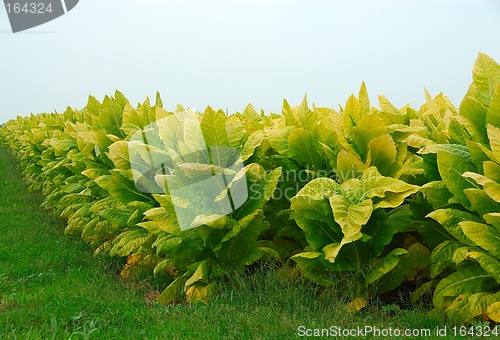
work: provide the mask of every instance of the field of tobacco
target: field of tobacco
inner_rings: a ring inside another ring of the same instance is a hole
[[[153,105],[149,99],[135,107],[119,92],[101,102],[91,96],[82,110],[69,108],[63,113],[40,114],[9,121],[0,130],[0,141],[15,155],[31,189],[41,191],[45,198],[42,206],[67,219],[66,234],[82,236],[95,253],[105,252],[127,259],[121,276],[133,276],[135,272],[146,269],[163,278],[168,283],[158,299],[162,303],[209,301],[218,291],[218,283],[233,272],[242,273],[261,261],[276,261],[291,278],[302,276],[327,289],[342,281],[354,297],[348,307],[357,310],[367,307],[374,298],[404,288],[410,291],[410,300],[431,299],[435,312],[454,322],[500,321],[500,65],[486,55],[480,53],[473,70],[473,80],[458,109],[442,94],[432,97],[426,91],[426,102],[418,110],[407,106],[396,108],[383,96],[378,97],[378,109],[370,102],[365,84],[338,109],[310,106],[306,99],[296,108],[284,101],[281,114],[258,112],[249,104],[244,111],[230,114],[207,107],[202,114],[179,106],[174,113],[166,111],[158,94]]]

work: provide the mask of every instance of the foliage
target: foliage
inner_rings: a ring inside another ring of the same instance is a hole
[[[45,197],[43,206],[68,219],[66,233],[81,236],[95,251],[128,258],[128,266],[153,266],[155,275],[161,275],[169,284],[159,297],[159,301],[206,301],[216,289],[215,283],[231,271],[244,272],[245,268],[264,259],[293,259],[301,273],[318,284],[331,287],[344,277],[351,277],[355,287],[351,307],[363,308],[371,298],[409,284],[414,287],[413,297],[415,301],[431,292],[436,312],[458,322],[469,322],[478,319],[498,321],[500,252],[500,66],[485,54],[479,54],[473,73],[473,82],[458,109],[442,93],[433,98],[426,91],[426,102],[418,111],[407,105],[397,109],[383,96],[379,96],[379,109],[371,105],[365,85],[339,109],[310,107],[306,99],[296,108],[284,101],[282,115],[258,113],[251,105],[232,115],[208,107],[203,113],[195,113],[178,106],[175,112],[166,111],[158,94],[154,106],[148,100],[134,108],[120,92],[100,102],[91,96],[83,110],[68,109],[63,113],[33,115],[8,122],[0,129],[0,138],[17,157],[24,175],[33,190],[40,190]],[[216,178],[217,185],[209,186],[207,181]]]
[[[437,230],[429,241],[435,246],[431,257],[432,261],[430,272],[435,288],[433,300],[436,309],[450,318],[462,322],[469,322],[478,317],[499,322],[498,316],[493,311],[500,298],[500,218],[500,151],[498,147],[500,139],[500,66],[487,56],[480,53],[473,71],[473,81],[460,106],[459,113],[446,122],[443,118],[442,122],[450,142],[445,144],[438,140],[420,150],[424,157],[425,175],[429,181],[421,189],[429,205],[427,218],[435,221],[440,224],[431,223]]]

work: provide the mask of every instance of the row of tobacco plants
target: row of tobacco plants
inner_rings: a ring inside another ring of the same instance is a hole
[[[442,93],[434,98],[426,93],[426,103],[418,110],[405,106],[397,109],[383,96],[379,97],[379,109],[370,104],[365,85],[339,109],[310,107],[305,99],[299,107],[292,107],[284,100],[282,114],[265,115],[249,105],[245,110],[231,115],[208,108],[202,113],[193,113],[179,106],[175,113],[165,111],[158,95],[153,106],[148,100],[134,108],[120,92],[100,102],[91,96],[83,110],[68,109],[63,113],[41,114],[9,121],[0,129],[0,140],[12,150],[32,190],[41,190],[45,198],[43,206],[67,219],[66,234],[82,236],[96,253],[105,252],[128,259],[124,272],[148,267],[169,283],[158,299],[164,303],[205,301],[216,292],[218,282],[230,272],[244,272],[245,268],[259,261],[281,259],[301,275],[327,288],[346,281],[355,298],[350,307],[363,308],[373,298],[403,286],[412,288],[413,301],[432,296],[434,310],[450,320],[465,323],[478,319],[500,322],[500,66],[486,55],[480,54],[473,69],[473,81],[458,109]],[[213,211],[218,205],[203,207],[208,197],[201,185],[189,195],[180,196],[183,183],[194,183],[218,174],[227,179],[213,202],[230,202],[229,213]],[[180,226],[178,214],[190,223],[188,228]],[[199,145],[197,127],[206,146],[206,151]],[[232,191],[244,178],[244,191]],[[185,120],[164,120],[169,117],[180,117],[188,111]],[[239,202],[238,192],[246,193]]]

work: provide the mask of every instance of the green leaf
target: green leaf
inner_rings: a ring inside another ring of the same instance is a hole
[[[384,111],[393,115],[397,115],[405,117],[405,115],[401,114],[401,113],[385,96],[381,95],[378,96],[380,108]],[[404,119],[403,122],[401,123],[404,123]]]
[[[464,124],[475,141],[486,143],[486,122],[487,112],[497,87],[500,83],[500,66],[491,58],[484,54],[479,53],[473,71],[473,81],[468,90],[466,95],[461,103],[459,111],[461,116],[465,118]]]
[[[132,211],[125,209],[108,209],[101,210],[98,214],[104,219],[108,221],[113,225],[120,228],[130,227],[134,227],[136,225],[129,225],[129,220],[132,215]]]
[[[250,179],[248,198],[244,204],[234,212],[233,216],[237,220],[255,212],[256,210],[260,209],[271,199],[281,177],[282,172],[282,168],[277,168],[267,173],[259,166],[253,166],[247,174],[247,179]]]
[[[204,140],[208,146],[230,146],[229,142],[228,135],[226,131],[226,124],[227,116],[220,112],[216,111],[209,107],[207,107],[200,122],[200,126],[203,132]]]
[[[242,113],[241,116],[244,118],[254,121],[261,121],[262,119],[262,118],[256,111],[252,104],[248,104],[245,109]]]
[[[461,269],[442,279],[436,287],[433,299],[434,306],[438,308],[446,308],[445,300],[446,301],[448,297],[457,297],[462,294],[470,294],[493,291],[498,288],[498,284],[491,275],[487,273],[481,268],[477,266],[469,266]]]
[[[455,253],[458,249],[462,247],[461,243],[456,241],[448,240],[441,243],[433,249],[431,256],[431,260],[432,264],[430,268],[430,274],[433,279],[438,275],[445,269],[452,266],[453,262],[452,260]]]
[[[76,144],[74,140],[69,138],[65,139],[51,138],[49,141],[50,145],[54,150],[55,157],[56,156],[65,156],[69,151],[71,149],[76,147]]]
[[[186,274],[181,276],[176,279],[158,296],[157,301],[165,304],[169,304],[174,302],[178,302],[182,301],[184,284],[187,280],[189,276]]]
[[[427,146],[417,152],[422,155],[431,154],[437,154],[440,152],[445,152],[461,159],[468,162],[471,162],[471,156],[469,152],[468,147],[464,145],[452,144],[434,144]]]
[[[456,200],[465,207],[470,208],[471,205],[464,192],[465,189],[475,187],[474,183],[461,176],[464,173],[470,171],[476,171],[475,166],[466,157],[460,157],[455,154],[443,151],[439,151],[437,155],[437,161],[439,172],[443,181]]]
[[[288,140],[290,153],[292,158],[298,162],[302,167],[314,170],[318,170],[322,168],[322,154],[318,151],[322,149],[317,140],[316,136],[312,132],[301,129],[296,129],[289,135]]]
[[[264,132],[271,147],[277,152],[281,155],[287,157],[292,157],[289,149],[289,143],[288,139],[293,130],[292,126],[288,126],[284,124],[283,120],[273,120],[273,126],[269,126],[264,127]]]
[[[471,210],[481,215],[493,212],[500,211],[500,203],[493,200],[485,191],[480,189],[471,188],[469,189],[465,189],[464,192],[471,204]],[[464,177],[467,177],[466,174],[465,172]]]
[[[404,205],[394,209],[393,209],[388,213],[381,209],[374,212],[370,221],[363,229],[363,234],[368,235],[371,237],[368,242],[372,256],[379,256],[384,250],[385,246],[389,244],[397,233],[401,233],[407,231],[410,227],[413,215],[409,205]]]
[[[102,129],[107,133],[123,138],[125,136],[121,130],[123,110],[125,103],[121,103],[120,101],[110,97],[106,96],[103,101],[97,113],[92,120],[92,126],[98,130]]]
[[[398,263],[401,255],[407,254],[406,250],[401,248],[397,248],[392,251],[384,257],[377,263],[376,267],[367,274],[366,279],[366,284],[370,285],[380,279],[386,274],[390,271],[394,269]],[[399,287],[399,284],[395,285]]]
[[[360,177],[364,170],[368,168],[358,157],[349,151],[345,150],[341,150],[338,154],[337,159],[337,167],[336,172],[339,182],[342,183],[350,179]]]
[[[155,100],[155,106],[162,108],[163,106],[163,102],[161,98],[160,94],[157,90]]]
[[[247,140],[243,146],[241,153],[241,157],[243,161],[245,161],[249,158],[254,155],[255,149],[259,147],[263,142],[265,137],[264,133],[263,133],[259,131],[254,133],[251,133]]]
[[[423,297],[430,293],[434,290],[436,284],[436,280],[432,280],[424,283],[415,290],[411,295],[411,299],[412,303],[416,303],[417,302]]]
[[[496,182],[500,183],[500,164],[498,164],[492,161],[484,161],[483,164],[484,172],[484,176],[488,177]]]
[[[467,95],[476,99],[486,107],[489,106],[495,90],[500,83],[500,65],[498,64],[491,58],[485,54],[479,53],[474,66],[473,73],[473,81],[468,90]],[[478,117],[473,117],[474,119],[478,119]]]
[[[498,259],[491,256],[484,252],[474,251],[467,254],[467,258],[473,259],[477,261],[485,271],[489,274],[500,284],[500,262]]]
[[[497,323],[499,323],[500,321],[500,301],[497,301],[493,303],[488,307],[486,314],[489,319]]]
[[[352,133],[352,128],[356,126],[360,121],[362,117],[362,108],[358,99],[353,95],[351,95],[346,102],[345,109],[343,113],[343,122],[342,127],[344,131],[348,134]]]
[[[435,220],[441,224],[454,238],[458,240],[467,245],[475,245],[470,239],[466,237],[462,230],[459,226],[459,223],[463,221],[468,221],[481,222],[481,220],[478,216],[468,212],[455,209],[440,209],[430,213],[426,216]]]
[[[354,186],[350,183],[355,183],[354,179],[341,185],[349,191],[349,186],[356,193],[356,197],[361,200],[367,198],[373,199],[374,203],[374,209],[381,208],[395,208],[402,204],[406,197],[418,191],[418,187],[397,179],[381,176],[375,168],[371,167],[365,171],[360,180],[361,190],[358,190],[354,184]]]
[[[408,252],[407,257],[409,261],[409,269],[405,279],[412,281],[418,280],[422,276],[427,276],[429,272],[429,267],[431,263],[431,251],[427,247],[420,243],[416,242],[411,245],[407,250]]]
[[[347,244],[358,240],[362,238],[362,233],[358,233],[350,237],[344,237],[341,241],[340,243],[333,243],[326,246],[322,249],[325,254],[325,259],[331,263],[335,263],[335,261],[342,247]]]
[[[160,235],[157,239],[151,246],[154,250],[155,247],[157,255],[162,255],[173,258],[180,262],[182,262],[186,265],[201,261],[206,257],[206,250],[203,246],[203,242],[197,235],[195,230],[191,229],[175,234],[168,234]]]
[[[472,140],[478,142],[482,144],[487,144],[486,129],[485,125],[486,121],[487,107],[477,99],[467,94],[461,102],[459,111],[460,113],[459,122],[464,126],[468,133],[472,138]]]
[[[496,127],[492,125],[488,124],[487,127],[487,133],[490,144],[490,148],[496,161],[496,162],[500,164],[500,128]]]
[[[337,133],[338,126],[340,119],[339,115],[335,114],[330,114],[321,120],[318,125],[316,129],[317,138],[319,142],[323,147],[323,149],[327,148],[327,149],[332,151],[335,155],[335,159],[336,159],[336,155],[340,150],[341,148]],[[337,168],[332,166],[333,169]],[[336,160],[334,162],[336,165]]]
[[[303,272],[304,276],[316,283],[323,286],[332,286],[335,281],[325,268],[322,259],[324,259],[324,253],[320,252],[303,252],[292,256],[292,258]]]
[[[146,202],[151,201],[151,197],[138,191],[134,185],[134,182],[130,180],[118,171],[114,170],[111,175],[107,175],[101,176],[95,179],[95,182],[102,188],[107,191],[110,195],[118,200],[123,203],[127,203],[133,201],[141,201]]]
[[[237,224],[230,229],[222,239],[219,244],[214,249],[216,257],[227,267],[233,267],[239,271],[243,265],[250,265],[260,258],[264,253],[259,250],[257,246],[257,241],[258,237],[262,231],[268,228],[267,222],[263,222],[264,216],[261,210],[256,210],[251,214],[239,220]]]
[[[333,212],[335,221],[341,226],[344,236],[348,239],[361,232],[361,227],[367,223],[373,210],[373,202],[369,199],[364,200],[356,204],[352,204],[344,197],[340,195],[333,195],[329,199]]]
[[[209,273],[208,264],[206,260],[200,263],[197,268],[194,272],[192,276],[185,282],[185,286],[188,287],[196,283],[201,281],[206,283],[208,281],[209,277]]]
[[[466,143],[468,149],[472,160],[477,169],[480,173],[484,173],[483,166],[484,162],[492,160],[493,156],[490,150],[480,143],[467,140]]]
[[[352,138],[354,142],[357,147],[362,158],[366,158],[370,140],[385,134],[388,132],[387,128],[383,121],[375,115],[368,115],[360,120],[358,125],[352,129]]]
[[[309,131],[313,130],[316,125],[317,125],[318,119],[316,112],[310,110],[308,106],[307,97],[308,96],[304,96],[302,103],[299,107],[293,109],[295,116],[305,130]]]
[[[113,246],[110,252],[111,257],[117,255],[122,257],[127,256],[135,252],[143,245],[151,239],[150,234],[144,229],[141,228],[123,232],[117,237],[113,243]]]
[[[496,213],[490,213],[483,215],[484,220],[489,224],[500,230],[500,212]]]
[[[396,146],[393,140],[389,134],[384,134],[384,135],[374,138],[368,143],[368,155],[366,163],[373,166],[376,166],[379,172],[384,175],[388,175],[388,171],[390,166],[395,162],[397,153]]]
[[[399,261],[395,267],[383,276],[373,285],[375,289],[375,294],[378,295],[395,289],[401,285],[405,279],[408,274],[411,264],[406,254],[399,257]]]
[[[478,246],[486,250],[496,257],[500,259],[500,233],[497,229],[486,224],[469,221],[463,221],[459,223],[459,225],[465,235]]]
[[[114,143],[109,146],[109,151],[107,154],[108,158],[112,161],[116,168],[123,169],[131,169],[129,158],[129,149],[127,141],[120,141]]]
[[[358,95],[360,107],[361,109],[361,114],[363,117],[369,114],[371,109],[368,92],[366,86],[364,82],[362,82]]]
[[[483,176],[473,172],[465,172],[463,175],[464,178],[471,178],[476,182],[483,187],[484,192],[493,200],[498,203],[500,203],[500,184],[496,182],[485,176]]]
[[[228,118],[225,123],[225,127],[227,135],[228,142],[228,146],[231,146],[237,148],[241,148],[243,140],[247,140],[247,132],[243,125],[241,121],[238,117],[233,115]]]
[[[172,233],[180,231],[180,229],[175,212],[173,206],[165,206],[149,209],[144,213],[145,219],[149,221],[138,223],[138,225],[148,230],[153,233],[165,232]]]
[[[475,318],[479,317],[486,313],[489,306],[498,300],[498,294],[481,292],[473,294],[462,294],[456,298],[452,304],[447,308],[445,312],[448,318],[456,322],[467,323],[471,322]]]
[[[486,115],[486,123],[487,125],[491,125],[495,127],[500,128],[500,86],[498,85],[497,85],[495,90]]]
[[[425,184],[421,187],[420,191],[425,195],[425,199],[430,203],[433,209],[445,208],[449,206],[449,200],[454,196],[448,189],[443,181],[433,181]]]
[[[318,199],[316,199],[306,196],[294,196],[291,207],[293,212],[290,216],[304,232],[308,243],[314,250],[320,250],[329,243],[339,242],[343,237],[340,226],[334,221],[332,210],[327,200],[322,197]]]
[[[285,100],[283,100],[282,111],[282,115],[285,119],[286,125],[291,127],[293,126],[298,127],[301,125],[300,124],[288,102]]]

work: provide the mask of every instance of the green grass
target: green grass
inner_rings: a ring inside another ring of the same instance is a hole
[[[38,208],[43,199],[36,193],[29,193],[12,156],[0,147],[0,338],[39,339],[155,339],[297,339],[298,327],[323,328],[334,326],[349,328],[368,325],[383,328],[428,328],[433,330],[442,323],[418,307],[408,310],[386,307],[372,307],[355,315],[346,313],[344,307],[350,294],[336,294],[299,279],[290,279],[280,273],[273,264],[257,267],[245,277],[236,276],[221,286],[220,293],[206,305],[201,304],[189,305],[181,304],[165,306],[147,300],[148,293],[155,288],[154,284],[143,284],[142,288],[128,289],[126,283],[118,278],[116,261],[103,257],[93,257],[86,244],[63,234],[64,221]]]

